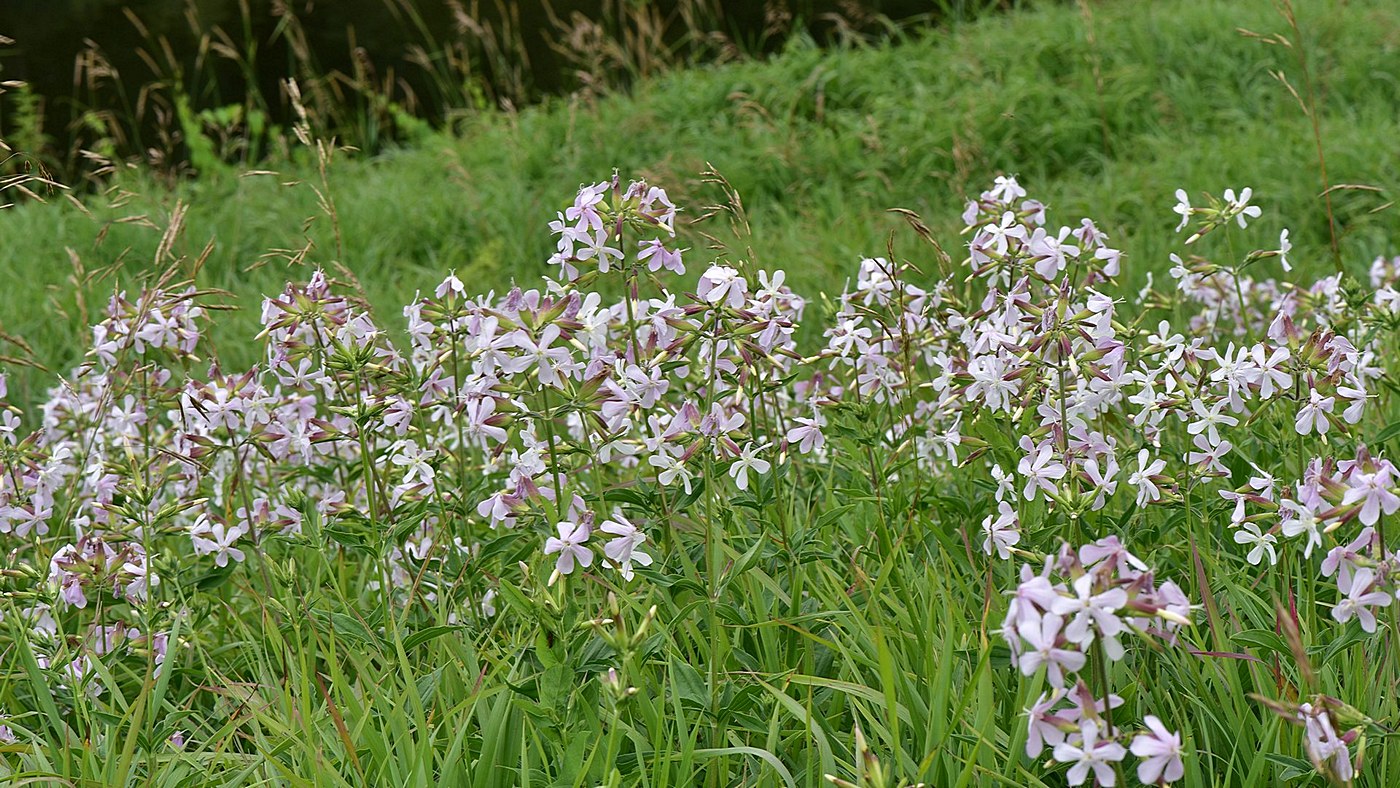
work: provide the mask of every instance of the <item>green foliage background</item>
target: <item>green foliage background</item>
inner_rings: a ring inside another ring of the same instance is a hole
[[[744,241],[764,265],[785,268],[798,290],[836,289],[859,256],[885,253],[890,232],[904,223],[885,209],[902,206],[920,213],[954,253],[961,202],[1003,172],[1014,173],[1066,223],[1092,216],[1129,255],[1124,284],[1135,288],[1149,271],[1163,273],[1175,242],[1171,194],[1253,185],[1272,233],[1288,225],[1306,273],[1330,271],[1326,219],[1309,123],[1273,69],[1303,89],[1291,52],[1244,38],[1236,28],[1279,33],[1286,26],[1268,1],[1172,0],[1161,2],[1048,7],[1012,12],[896,44],[836,51],[796,48],[770,61],[686,70],[640,84],[634,92],[584,103],[560,99],[514,114],[487,115],[453,136],[428,134],[418,146],[367,159],[342,154],[328,173],[345,251],[309,184],[318,180],[312,156],[266,166],[277,174],[213,173],[168,192],[138,171],[120,173],[106,196],[85,199],[81,210],[56,193],[47,205],[25,204],[8,210],[0,224],[0,274],[11,284],[0,295],[0,329],[31,341],[41,362],[59,371],[75,362],[85,330],[69,283],[74,254],[89,273],[115,264],[127,282],[146,270],[177,200],[189,207],[176,251],[192,258],[213,242],[199,282],[234,292],[245,307],[305,273],[275,261],[249,272],[270,250],[313,247],[307,265],[341,262],[359,278],[386,325],[398,326],[400,306],[454,267],[481,287],[534,282],[552,248],[544,227],[580,183],[606,177],[614,168],[665,185],[693,218],[720,195],[700,182],[707,161],[734,183],[750,213],[752,236]],[[1360,271],[1378,254],[1392,253],[1393,213],[1369,214],[1400,192],[1400,8],[1389,2],[1302,2],[1299,15],[1319,91],[1327,159],[1333,183],[1374,185],[1383,192],[1346,191],[1335,195],[1349,270]],[[235,358],[255,329],[256,310],[248,308],[218,336]],[[690,234],[692,268],[708,261],[704,238]],[[87,286],[90,309],[103,303],[111,281]],[[911,233],[896,238],[907,251]]]

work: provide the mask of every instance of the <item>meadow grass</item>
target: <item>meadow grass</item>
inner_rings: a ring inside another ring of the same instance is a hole
[[[177,200],[188,208],[175,251],[193,261],[212,242],[199,284],[231,291],[246,309],[218,336],[235,359],[257,313],[246,306],[300,273],[274,258],[258,271],[247,270],[272,250],[309,250],[306,265],[344,264],[386,316],[452,267],[489,287],[544,274],[550,241],[536,232],[560,209],[557,186],[597,180],[617,169],[662,182],[687,206],[704,206],[722,197],[700,178],[708,163],[730,180],[748,211],[754,262],[785,267],[798,289],[839,291],[844,270],[862,255],[883,253],[903,221],[885,210],[900,206],[924,215],[949,250],[961,244],[954,222],[962,204],[996,173],[1016,173],[1062,216],[1092,216],[1131,257],[1126,285],[1139,286],[1146,271],[1164,272],[1172,245],[1171,193],[1177,188],[1218,193],[1229,184],[1251,185],[1270,208],[1264,226],[1276,233],[1288,216],[1297,258],[1309,272],[1331,270],[1327,226],[1309,123],[1271,69],[1302,86],[1290,52],[1244,38],[1237,27],[1269,34],[1287,29],[1270,2],[1175,1],[1093,5],[1091,17],[1068,5],[1021,10],[889,45],[832,52],[798,45],[771,61],[681,71],[586,105],[562,99],[515,114],[486,116],[417,146],[366,160],[340,155],[328,174],[341,240],[317,200],[315,158],[266,165],[278,174],[217,174],[166,191],[136,171],[119,176],[110,195],[85,197],[82,211],[55,195],[48,205],[24,204],[5,212],[0,270],[10,283],[0,302],[0,329],[33,343],[38,361],[59,372],[76,362],[77,338],[114,286],[110,281],[89,285],[86,319],[76,305],[70,249],[88,273],[117,264],[127,282],[149,268]],[[1397,106],[1400,102],[1400,12],[1389,3],[1306,2],[1298,11],[1321,98],[1321,119],[1332,183],[1376,185],[1382,192],[1343,191],[1335,195],[1351,271],[1387,249],[1391,214],[1369,214],[1400,191]],[[49,377],[21,375],[15,385],[35,397]],[[703,237],[685,235],[697,260],[709,255]]]
[[[471,575],[478,564],[508,570],[539,551],[521,530],[495,533],[462,569],[473,595],[416,596],[406,611],[365,582],[378,565],[352,549],[356,533],[325,534],[308,512],[306,535],[232,572],[163,565],[179,649],[168,670],[103,677],[109,692],[100,702],[54,688],[16,625],[0,696],[34,711],[18,721],[42,746],[0,745],[20,766],[8,776],[94,785],[821,785],[828,773],[865,785],[1062,785],[1063,778],[1023,755],[1026,706],[1045,688],[1043,676],[1021,677],[998,631],[1015,562],[987,562],[976,543],[994,483],[967,473],[954,488],[930,482],[884,443],[878,429],[850,419],[828,466],[795,457],[752,491],[721,498],[712,485],[665,537],[673,564],[610,598],[578,577],[550,586],[538,570],[504,578]],[[693,217],[725,196],[700,174],[712,165],[743,199],[747,223],[719,218],[680,230],[694,275],[706,268],[710,233],[750,267],[785,268],[796,291],[838,293],[857,259],[895,248],[933,273],[936,257],[887,207],[917,211],[957,261],[963,258],[957,215],[998,172],[1015,172],[1065,225],[1092,216],[1125,253],[1122,288],[1135,290],[1180,247],[1170,195],[1251,185],[1266,211],[1250,234],[1263,249],[1287,225],[1301,275],[1333,269],[1310,127],[1286,90],[1266,72],[1293,62],[1235,31],[1283,28],[1269,3],[1167,2],[1024,9],[896,45],[832,52],[797,47],[772,61],[679,72],[587,107],[565,102],[482,120],[372,161],[343,156],[330,167],[319,206],[312,161],[267,165],[278,173],[204,178],[166,194],[136,172],[118,177],[109,196],[17,206],[2,214],[3,330],[31,341],[37,361],[59,371],[76,362],[112,281],[71,285],[70,247],[88,272],[118,264],[127,283],[149,268],[177,200],[189,208],[171,253],[191,264],[214,242],[195,280],[243,309],[217,319],[212,342],[231,371],[259,358],[257,298],[336,262],[356,278],[384,326],[399,326],[399,308],[454,269],[472,292],[535,284],[554,245],[544,227],[577,186],[619,170],[665,185]],[[1302,754],[1302,735],[1256,701],[1302,686],[1273,599],[1302,567],[1253,576],[1240,550],[1187,548],[1184,531],[1227,544],[1228,503],[1189,491],[1185,511],[1070,523],[1039,501],[1024,505],[1028,535],[1043,527],[1126,534],[1203,606],[1189,642],[1214,657],[1166,647],[1109,667],[1105,677],[1134,721],[1149,712],[1185,722],[1185,786],[1321,783]],[[1306,2],[1299,13],[1323,102],[1322,124],[1332,182],[1378,186],[1337,196],[1346,270],[1359,273],[1393,243],[1393,213],[1370,213],[1399,188],[1400,9],[1389,4]],[[1296,639],[1313,664],[1306,687],[1342,698],[1386,726],[1396,721],[1400,653],[1391,614],[1374,639],[1312,612]],[[1372,736],[1361,785],[1400,785],[1400,759],[1384,734]],[[1250,450],[1293,471],[1288,417],[1260,423]],[[12,399],[34,398],[52,375],[16,375]],[[976,436],[1012,458],[1013,438],[983,421]],[[267,251],[305,246],[307,268],[290,271]],[[1373,435],[1397,420],[1388,395],[1365,424]],[[485,618],[470,609],[490,585],[504,614]],[[623,485],[598,500],[651,506]],[[601,679],[612,666],[637,693],[625,696]],[[191,743],[179,751],[166,743],[179,730]]]

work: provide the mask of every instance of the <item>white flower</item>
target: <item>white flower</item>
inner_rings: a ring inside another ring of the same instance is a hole
[[[1289,360],[1291,355],[1289,349],[1284,346],[1277,347],[1267,354],[1265,346],[1261,343],[1253,346],[1250,350],[1250,358],[1255,368],[1252,372],[1250,382],[1260,385],[1259,395],[1263,399],[1269,399],[1277,392],[1287,391],[1292,385],[1292,378],[1284,368],[1284,364]]]
[[[1137,489],[1137,506],[1144,506],[1161,498],[1161,492],[1154,481],[1153,477],[1161,474],[1166,465],[1165,461],[1160,459],[1153,460],[1148,449],[1141,449],[1138,455],[1138,469],[1129,476],[1128,482]]]
[[[669,486],[679,478],[687,495],[692,492],[692,482],[694,475],[681,459],[672,456],[664,450],[652,455],[647,459],[649,464],[659,469],[657,476],[658,483],[664,486]]]
[[[1006,501],[1000,501],[998,507],[998,516],[989,515],[984,519],[982,526],[985,536],[982,548],[985,553],[991,555],[994,551],[1002,561],[1011,557],[1010,548],[1020,542],[1019,520],[1015,511]]]
[[[1220,445],[1221,440],[1218,429],[1220,425],[1229,426],[1234,426],[1238,424],[1238,419],[1223,412],[1227,403],[1224,399],[1216,403],[1214,407],[1207,408],[1203,401],[1195,398],[1192,402],[1192,410],[1196,416],[1195,420],[1188,423],[1187,430],[1189,434],[1196,435],[1205,434],[1210,447]]]
[[[769,444],[765,444],[755,447],[752,443],[748,443],[741,451],[739,456],[728,470],[729,475],[735,479],[737,487],[741,490],[748,490],[748,473],[750,469],[759,474],[767,474],[771,468],[771,463],[758,457],[757,453],[766,449]]]
[[[1250,544],[1254,545],[1248,554],[1247,559],[1251,565],[1259,565],[1265,553],[1269,556],[1271,566],[1277,563],[1277,554],[1275,549],[1276,537],[1270,533],[1261,533],[1257,525],[1253,523],[1245,522],[1234,534],[1233,540],[1239,544]]]
[[[1322,542],[1317,519],[1314,512],[1308,507],[1302,505],[1292,500],[1282,500],[1279,507],[1286,513],[1281,524],[1281,529],[1284,536],[1291,538],[1305,533],[1307,537],[1304,547],[1304,557],[1309,559],[1314,548],[1320,546]]]
[[[1038,488],[1052,494],[1056,492],[1055,481],[1065,477],[1066,467],[1052,456],[1053,447],[1048,439],[1020,460],[1018,467],[1019,473],[1027,479],[1022,494],[1027,501],[1035,499]]]
[[[1233,189],[1226,189],[1224,195],[1227,215],[1235,217],[1239,227],[1244,228],[1248,225],[1245,217],[1258,218],[1262,212],[1260,208],[1249,204],[1252,194],[1252,188],[1244,187],[1237,198]]]
[[[410,485],[418,481],[425,485],[431,486],[435,475],[435,471],[428,461],[435,453],[430,449],[420,449],[412,439],[403,441],[399,445],[399,451],[392,457],[391,462],[396,465],[406,469],[403,484]]]
[[[1180,222],[1175,229],[1177,233],[1186,227],[1192,214],[1192,209],[1187,192],[1183,189],[1176,189],[1175,194],[1178,201],[1172,210],[1181,216]]]

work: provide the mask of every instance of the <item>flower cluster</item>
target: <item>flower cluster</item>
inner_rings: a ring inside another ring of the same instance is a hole
[[[1028,717],[1027,756],[1036,757],[1049,745],[1055,761],[1071,764],[1066,775],[1069,785],[1083,785],[1091,775],[1098,785],[1115,786],[1118,778],[1117,766],[1130,752],[1139,758],[1137,777],[1144,785],[1158,785],[1174,782],[1184,775],[1181,735],[1167,729],[1157,717],[1148,714],[1144,719],[1146,730],[1133,736],[1127,749],[1119,741],[1124,735],[1106,719],[1110,710],[1123,705],[1123,698],[1110,694],[1104,701],[1096,700],[1085,683],[1081,680],[1070,690],[1058,689],[1049,694],[1042,694],[1027,712]]]
[[[586,264],[601,275],[622,266],[627,255],[624,251],[624,231],[631,230],[638,239],[633,265],[643,266],[653,274],[662,270],[685,274],[680,250],[667,247],[666,241],[675,237],[676,208],[663,189],[651,186],[642,181],[633,181],[624,189],[616,173],[611,180],[583,186],[570,206],[557,214],[557,219],[550,223],[550,230],[557,238],[557,247],[549,262],[559,266],[566,279],[577,280],[581,274],[578,266]]]
[[[159,579],[149,571],[145,551],[139,543],[128,542],[116,549],[99,535],[86,534],[75,543],[60,548],[51,558],[49,581],[58,591],[59,599],[65,604],[80,608],[88,604],[87,593],[109,591],[113,598],[139,603],[145,600],[149,586],[158,583]]]
[[[1126,256],[1091,219],[1055,228],[1045,207],[1008,175],[966,206],[967,267],[930,281],[894,255],[862,259],[839,297],[809,301],[790,289],[785,271],[717,258],[687,274],[677,239],[677,210],[662,188],[614,178],[584,185],[552,224],[558,280],[476,294],[452,271],[404,307],[402,335],[322,270],[261,303],[261,359],[248,369],[224,368],[203,339],[204,293],[178,282],[111,299],[87,361],[51,392],[36,424],[0,407],[0,533],[50,572],[13,605],[57,682],[101,693],[103,668],[125,659],[158,671],[179,648],[171,628],[188,607],[216,612],[232,576],[255,588],[311,581],[286,567],[358,566],[364,578],[347,600],[417,622],[424,600],[451,611],[452,622],[544,615],[599,593],[622,594],[679,582],[713,592],[736,564],[724,530],[738,508],[756,512],[787,550],[800,543],[793,518],[814,514],[836,489],[881,519],[901,519],[966,539],[968,563],[1011,593],[1002,633],[1021,674],[1050,682],[1029,713],[1026,753],[1067,764],[1069,782],[1113,785],[1129,752],[1144,784],[1170,783],[1183,777],[1183,736],[1142,708],[1139,732],[1114,723],[1127,712],[1108,679],[1129,657],[1128,637],[1174,644],[1191,637],[1188,595],[1128,551],[1143,513],[1172,514],[1139,553],[1165,546],[1284,585],[1281,559],[1325,581],[1332,618],[1376,632],[1379,611],[1400,597],[1400,559],[1386,541],[1385,520],[1400,510],[1400,469],[1362,441],[1386,373],[1379,335],[1400,325],[1400,259],[1376,261],[1369,295],[1332,276],[1305,287],[1245,276],[1245,269],[1289,254],[1288,238],[1237,263],[1175,256],[1167,293],[1149,283],[1129,309],[1113,294]],[[1179,192],[1182,225],[1200,221],[1190,241],[1247,228],[1260,214],[1247,188],[1198,208]],[[1349,780],[1348,733],[1336,734],[1333,705],[1290,710],[1309,729],[1308,748],[1321,774]],[[521,587],[558,595],[539,607],[519,601]],[[936,489],[953,482],[972,493],[953,502]],[[819,330],[799,330],[818,311]]]
[[[1149,568],[1112,536],[1073,550],[1066,544],[1056,556],[1049,556],[1039,574],[1029,566],[1022,566],[1020,583],[1013,596],[1001,631],[1011,649],[1012,661],[1028,677],[1043,671],[1054,691],[1040,696],[1028,713],[1027,755],[1035,758],[1046,745],[1052,746],[1055,760],[1072,764],[1068,776],[1070,785],[1082,785],[1091,771],[1100,785],[1115,785],[1113,765],[1128,753],[1119,741],[1125,736],[1114,724],[1112,710],[1123,701],[1112,694],[1096,699],[1080,676],[1092,657],[1108,662],[1120,660],[1126,655],[1121,636],[1132,633],[1173,640],[1179,627],[1190,622],[1190,605],[1183,591],[1169,580],[1158,584]],[[1139,770],[1144,783],[1175,780],[1182,775],[1179,734],[1168,733],[1157,718],[1149,716],[1145,719],[1151,733],[1138,736],[1131,744],[1133,753],[1146,758]]]
[[[1318,694],[1302,702],[1266,701],[1269,708],[1287,722],[1304,728],[1304,750],[1317,772],[1335,783],[1350,785],[1357,774],[1365,745],[1367,728],[1376,724],[1355,708],[1333,697]]]

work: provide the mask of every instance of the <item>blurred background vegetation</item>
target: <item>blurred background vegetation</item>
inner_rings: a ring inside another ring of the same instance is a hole
[[[1393,199],[1400,183],[1400,6],[1390,0],[1298,0],[1295,31],[1271,0],[1112,0],[1047,3],[674,0],[526,3],[357,0],[353,2],[136,2],[11,0],[0,6],[1,123],[7,148],[0,216],[0,356],[43,366],[15,372],[11,388],[31,397],[82,356],[88,325],[111,291],[177,259],[202,286],[226,290],[237,315],[219,320],[214,335],[227,364],[252,362],[258,298],[322,265],[363,290],[385,325],[397,330],[401,306],[453,268],[478,290],[536,283],[552,246],[545,226],[582,182],[608,178],[614,167],[666,187],[694,220],[725,196],[701,175],[712,166],[732,183],[746,210],[682,227],[692,273],[721,252],[786,271],[799,291],[837,291],[859,257],[894,253],[932,266],[933,255],[889,207],[915,210],[956,258],[961,204],[1001,173],[1015,173],[1064,225],[1092,216],[1128,254],[1121,290],[1137,289],[1181,247],[1170,208],[1176,187],[1198,194],[1251,185],[1266,213],[1252,239],[1266,249],[1289,227],[1302,277],[1331,272],[1333,263],[1313,117],[1326,159],[1346,270],[1362,273],[1377,254],[1395,254]]]
[[[826,47],[877,40],[931,24],[955,22],[1005,4],[990,0],[762,0],[739,3],[702,0],[239,0],[12,0],[0,7],[0,29],[13,43],[0,53],[0,66],[13,94],[0,121],[0,132],[69,184],[101,171],[111,159],[137,159],[168,178],[231,164],[248,165],[285,150],[288,129],[297,118],[286,82],[295,79],[315,130],[370,155],[489,110],[514,110],[553,95],[612,92],[679,66],[757,58],[773,54],[795,38]]]

